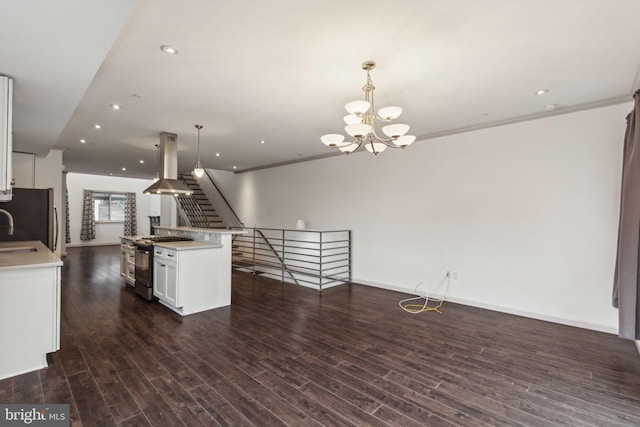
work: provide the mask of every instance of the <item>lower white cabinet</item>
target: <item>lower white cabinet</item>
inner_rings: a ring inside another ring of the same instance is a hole
[[[46,354],[60,349],[61,261],[56,263],[38,264],[0,269],[0,380],[47,367]],[[38,244],[38,251],[33,253],[33,258],[48,250],[42,243],[29,241],[28,244]],[[14,245],[21,242],[7,242]]]
[[[154,286],[154,296],[165,302],[174,306],[179,307],[180,303],[178,295],[178,282],[176,262],[177,255],[175,250],[161,249],[156,248],[154,251],[154,276],[153,280]]]
[[[230,269],[230,265],[221,266],[220,247],[204,245],[196,249],[177,250],[155,245],[154,250],[154,270],[153,274],[154,294],[162,304],[182,315],[190,314],[214,308],[230,305],[230,287],[221,286],[220,274],[224,272],[224,268]]]

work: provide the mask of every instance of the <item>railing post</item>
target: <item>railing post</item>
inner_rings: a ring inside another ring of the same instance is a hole
[[[284,277],[286,260],[285,255],[286,251],[285,240],[285,231],[283,228],[282,233],[282,252],[281,273],[281,283],[284,283]]]
[[[253,231],[252,260],[253,261],[252,274],[255,275],[256,273],[256,228],[254,225]]]
[[[352,242],[351,235],[351,230],[349,230],[348,233],[348,258],[349,278],[349,283],[353,282],[352,281],[352,245],[351,240]]]
[[[322,291],[323,273],[323,233],[321,232],[318,234],[320,235],[319,242],[319,274],[320,278],[319,287],[319,291]]]

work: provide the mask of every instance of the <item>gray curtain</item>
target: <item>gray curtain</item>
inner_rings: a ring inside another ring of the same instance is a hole
[[[135,236],[137,233],[137,223],[136,200],[136,193],[125,193],[125,211],[124,234],[126,236]]]
[[[627,127],[624,145],[621,199],[618,241],[617,256],[615,270],[613,296],[613,305],[619,309],[619,337],[634,340],[640,339],[640,285],[638,272],[639,262],[638,264],[640,236],[640,130],[636,127],[640,122],[640,90],[634,94],[634,109],[627,117]]]
[[[95,239],[95,229],[96,231],[95,222],[94,210],[95,200],[95,195],[94,191],[90,190],[83,190],[83,202],[82,219],[80,235],[80,239],[84,241],[89,240]]]

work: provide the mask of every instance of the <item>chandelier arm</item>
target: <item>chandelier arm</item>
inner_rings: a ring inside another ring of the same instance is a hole
[[[405,146],[399,146],[392,143],[390,143],[382,141],[387,147],[399,149],[407,147]]]
[[[372,134],[375,139],[381,143],[382,143],[388,147],[393,148],[405,148],[405,146],[399,146],[394,143],[393,142],[394,138],[384,139],[380,138],[375,132],[373,129],[370,135]]]
[[[376,130],[372,128],[371,134],[380,142],[385,144],[388,145],[387,143],[392,142],[393,140],[393,138],[387,138],[389,139],[382,138],[374,131]]]
[[[335,144],[337,145],[332,146],[332,148],[343,148],[353,144],[359,143],[361,142],[357,139],[353,140],[355,141],[348,142],[344,142],[340,144]]]

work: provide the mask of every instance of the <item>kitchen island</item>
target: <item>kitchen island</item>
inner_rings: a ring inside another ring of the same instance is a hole
[[[206,244],[199,242],[191,242],[167,242],[154,244],[153,293],[160,303],[183,316],[207,310],[230,305],[231,301],[231,285],[224,282],[224,267],[221,263],[222,244]]]
[[[62,261],[40,241],[22,241],[18,242],[0,242],[0,344],[0,379],[6,378],[47,367],[46,354],[60,349],[60,313],[61,271]]]
[[[150,263],[151,263],[153,295],[159,302],[182,316],[196,313],[207,310],[231,305],[231,251],[233,235],[245,233],[244,231],[234,231],[223,229],[209,229],[186,227],[175,227],[155,226],[155,232],[158,237],[174,236],[192,239],[194,241],[170,241],[153,243],[153,252]],[[136,237],[126,236],[121,238],[123,244],[130,240],[135,245]],[[121,260],[124,264],[126,258]]]

